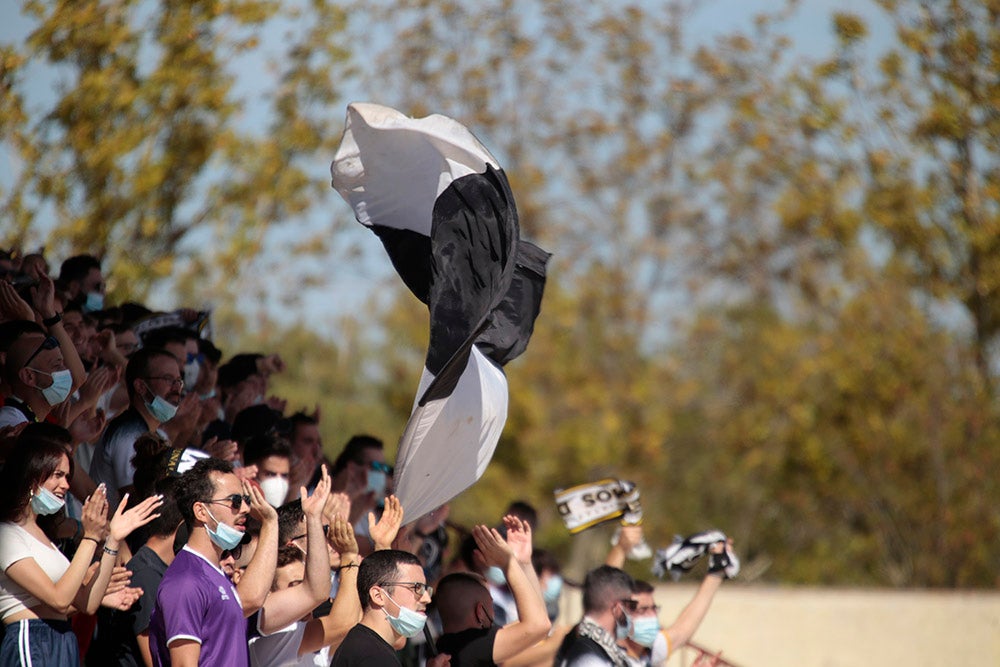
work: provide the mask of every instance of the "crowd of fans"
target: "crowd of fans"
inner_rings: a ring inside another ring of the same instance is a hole
[[[405,509],[392,493],[393,472],[379,439],[366,435],[351,436],[334,460],[325,459],[319,431],[320,411],[287,413],[285,402],[269,394],[269,379],[285,367],[279,354],[226,350],[212,342],[208,314],[189,310],[156,313],[137,303],[107,304],[101,263],[87,254],[65,259],[54,278],[45,256],[0,253],[0,612],[4,625],[0,665],[228,665],[447,666],[504,664],[517,667],[661,664],[696,631],[725,575],[724,562],[713,562],[693,599],[671,625],[661,626],[651,584],[635,581],[621,569],[631,546],[643,540],[640,526],[624,528],[606,563],[590,572],[583,583],[583,619],[571,627],[557,623],[563,582],[556,557],[532,544],[538,516],[529,505],[515,501],[499,521],[476,526],[449,541],[448,506],[404,521]],[[712,554],[725,554],[727,544],[712,545]]]

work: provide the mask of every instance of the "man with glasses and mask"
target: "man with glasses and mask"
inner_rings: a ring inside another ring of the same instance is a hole
[[[631,615],[639,605],[633,598],[633,580],[626,572],[610,566],[604,565],[589,572],[585,578],[583,596],[583,619],[567,636],[557,652],[554,663],[554,667],[604,667],[611,665],[618,667],[630,667],[630,659],[626,652],[617,642],[628,635]]]
[[[364,558],[359,568],[357,585],[362,611],[362,620],[350,630],[335,654],[331,667],[400,667],[401,663],[395,651],[402,648],[407,639],[422,633],[426,620],[425,608],[431,601],[432,589],[426,585],[422,566],[418,558],[409,552],[389,549],[376,551]],[[428,665],[439,666],[447,663],[448,655],[442,654],[428,661]]]
[[[129,407],[110,422],[95,450],[89,472],[95,483],[105,482],[108,490],[109,502],[115,507],[123,488],[131,485],[135,471],[131,460],[134,455],[134,444],[138,437],[148,432],[156,432],[165,438],[169,437],[159,427],[173,417],[180,401],[184,385],[179,364],[175,356],[160,348],[144,348],[135,352],[129,360],[125,372],[125,382],[129,399]]]
[[[160,584],[150,624],[150,646],[154,666],[186,667],[201,664],[217,667],[245,667],[249,665],[246,617],[260,609],[274,576],[277,554],[277,535],[276,516],[257,489],[235,476],[229,463],[215,459],[203,459],[180,477],[176,490],[177,503],[189,532],[188,541],[167,569]],[[262,529],[253,558],[240,582],[240,590],[248,590],[247,582],[267,581],[264,590],[252,600],[243,599],[219,566],[223,555],[242,544],[247,517],[252,512],[262,523]]]
[[[3,356],[3,375],[9,393],[4,396],[4,406],[0,410],[0,427],[44,420],[55,406],[66,400],[72,392],[81,386],[86,376],[82,363],[63,325],[61,314],[55,310],[53,281],[44,275],[34,292],[34,309],[41,317],[44,328],[32,322],[6,323],[7,327],[21,329],[13,337]]]

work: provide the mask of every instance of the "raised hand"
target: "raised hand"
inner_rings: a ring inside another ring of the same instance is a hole
[[[105,484],[101,483],[97,488],[85,501],[81,513],[81,521],[83,529],[83,537],[92,538],[100,541],[104,539],[107,526],[107,520],[108,504]]]
[[[164,503],[161,495],[150,496],[134,507],[126,510],[129,494],[125,493],[110,523],[109,532],[109,537],[120,542],[135,529],[148,523],[161,515],[156,510]]]
[[[389,495],[386,499],[384,508],[381,518],[376,522],[374,512],[369,512],[368,516],[369,534],[375,546],[375,550],[389,549],[395,539],[403,520],[404,512],[400,501],[393,495]]]
[[[233,473],[242,481],[256,480],[258,473],[258,466],[255,464],[248,466],[242,466],[233,469]]]
[[[35,314],[30,305],[22,299],[13,286],[8,281],[0,281],[0,321],[26,320],[31,321],[35,321]]]
[[[473,526],[472,534],[477,546],[474,557],[487,567],[494,566],[504,569],[510,562],[511,558],[515,558],[513,550],[496,529],[482,525]]]
[[[54,305],[54,301],[55,289],[54,282],[49,276],[42,274],[39,279],[38,285],[30,289],[32,298],[34,310],[38,312],[43,318],[48,318],[53,317],[56,313]]]
[[[277,521],[277,510],[267,502],[262,492],[256,484],[251,484],[246,480],[241,480],[244,495],[250,496],[250,515],[263,523],[269,521]]]
[[[114,386],[119,381],[119,374],[117,368],[110,366],[100,366],[88,374],[87,378],[81,386],[79,390],[80,394],[80,401],[90,405],[95,405],[102,395]]]
[[[518,562],[524,565],[530,565],[532,553],[532,534],[530,524],[512,515],[508,515],[503,518],[503,522],[507,530],[506,541]]]
[[[307,517],[311,516],[322,517],[328,496],[330,495],[331,480],[324,463],[321,467],[321,478],[316,487],[312,495],[308,495],[307,489],[304,486],[300,488],[300,495],[302,510]]]
[[[74,444],[85,443],[93,443],[97,441],[107,425],[107,419],[104,410],[91,408],[79,414],[68,427],[70,433]]]
[[[330,529],[328,535],[328,542],[332,548],[342,556],[346,554],[358,554],[359,551],[358,546],[352,525],[343,518],[336,517],[330,525]]]
[[[351,507],[351,501],[347,494],[342,492],[330,493],[324,507],[324,519],[331,526],[335,518],[341,518],[346,521],[348,520]]]
[[[220,440],[215,436],[203,443],[201,449],[207,453],[213,458],[231,462],[237,459],[238,453],[238,443],[232,440]]]

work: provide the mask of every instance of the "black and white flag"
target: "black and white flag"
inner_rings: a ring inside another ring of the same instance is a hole
[[[403,282],[430,310],[430,343],[411,415],[400,442],[396,462],[395,488],[410,522],[457,496],[481,477],[491,459],[506,420],[508,389],[502,366],[524,352],[540,308],[549,254],[519,238],[517,212],[507,179],[496,160],[465,126],[440,114],[416,120],[383,105],[354,103],[348,106],[345,132],[331,167],[332,185],[353,208],[357,219],[378,235]]]

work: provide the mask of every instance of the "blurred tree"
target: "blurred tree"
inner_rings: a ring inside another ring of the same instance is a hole
[[[329,154],[337,136],[325,129],[346,57],[340,37],[344,13],[327,0],[311,0],[286,11],[271,0],[136,2],[132,0],[25,0],[21,11],[35,23],[24,42],[4,45],[0,74],[5,101],[0,107],[2,138],[15,154],[16,182],[0,191],[7,220],[3,236],[6,244],[46,243],[55,256],[84,251],[106,258],[115,298],[143,298],[158,279],[187,275],[197,303],[209,295],[233,290],[230,282],[260,252],[266,230],[303,214],[330,196],[326,177],[307,160],[318,154]],[[251,94],[238,90],[234,64],[259,70]],[[298,245],[315,253],[324,247],[300,231]],[[52,80],[52,93],[31,92],[30,85]]]

